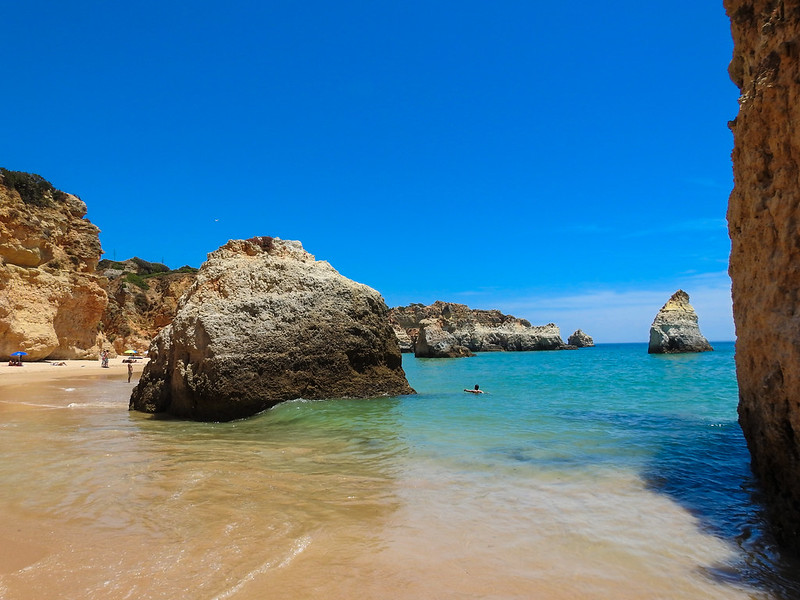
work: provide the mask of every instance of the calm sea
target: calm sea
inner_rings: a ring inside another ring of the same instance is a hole
[[[800,598],[797,564],[780,555],[769,536],[736,413],[737,395],[732,343],[717,343],[713,354],[649,356],[643,344],[605,345],[576,351],[484,354],[468,359],[436,360],[404,356],[404,367],[417,396],[371,400],[291,401],[248,420],[216,425],[164,420],[126,411],[131,386],[124,381],[88,378],[0,388],[0,598],[41,600],[49,598],[350,599],[472,598],[611,599]],[[487,394],[464,394],[477,383]]]

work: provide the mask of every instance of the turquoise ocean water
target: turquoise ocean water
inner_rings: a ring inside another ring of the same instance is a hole
[[[733,342],[716,342],[711,353],[648,356],[646,344],[603,344],[593,348],[562,352],[482,354],[473,359],[443,361],[409,358],[404,364],[409,379],[423,396],[407,402],[406,413],[413,419],[421,447],[468,469],[481,462],[487,469],[525,469],[534,478],[546,473],[571,478],[609,476],[625,471],[640,477],[647,489],[672,500],[696,518],[697,529],[723,540],[734,549],[728,560],[707,570],[709,578],[762,591],[766,597],[800,598],[800,573],[797,563],[779,555],[767,527],[757,485],[751,473],[746,443],[737,421],[738,390],[736,380]],[[483,397],[454,391],[477,384],[491,393]]]
[[[30,549],[24,568],[0,569],[0,597],[42,598],[58,589],[61,598],[170,598],[189,593],[198,598],[735,598],[800,599],[797,564],[776,550],[767,527],[736,412],[737,398],[733,343],[716,343],[714,353],[648,356],[645,344],[602,345],[577,351],[481,354],[473,358],[441,360],[404,356],[404,369],[418,395],[370,400],[291,401],[248,420],[221,424],[164,420],[126,411],[130,388],[124,381],[93,379],[52,381],[36,387],[0,387],[0,476],[5,492],[0,498],[0,541],[15,541]],[[462,392],[477,384],[488,393],[477,395]]]

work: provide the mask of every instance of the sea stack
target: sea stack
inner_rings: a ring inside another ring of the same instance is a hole
[[[87,207],[78,197],[58,190],[39,175],[0,169],[0,359],[7,360],[11,352],[22,351],[27,353],[26,360],[57,359],[84,359],[97,357],[105,340],[99,326],[109,300],[103,286],[105,280],[94,273],[101,254],[98,228],[86,219]]]
[[[682,290],[677,290],[657,314],[651,326],[648,353],[662,354],[667,353],[685,353],[711,351],[713,348],[701,333],[698,324],[698,318],[694,309],[689,302],[689,295]]]
[[[593,347],[594,345],[593,338],[584,332],[580,329],[577,329],[568,339],[568,344],[579,348],[586,347]]]
[[[797,233],[800,216],[800,138],[796,132],[800,118],[800,2],[793,0],[778,2],[763,0],[724,0],[731,22],[734,50],[728,73],[741,91],[738,116],[729,124],[734,136],[733,164],[734,186],[728,206],[728,224],[732,244],[729,271],[732,281],[733,312],[737,336],[735,356],[739,389],[739,420],[752,457],[751,465],[765,492],[770,516],[780,543],[800,554],[800,370],[800,269],[800,238]]]
[[[251,416],[282,401],[299,398],[372,397],[413,393],[402,370],[400,349],[388,320],[386,305],[377,291],[343,277],[327,262],[315,260],[298,242],[261,237],[231,241],[212,253],[198,271],[196,280],[181,299],[173,322],[158,334],[150,346],[150,361],[131,396],[130,409],[153,413],[165,412],[193,420],[224,421]]]

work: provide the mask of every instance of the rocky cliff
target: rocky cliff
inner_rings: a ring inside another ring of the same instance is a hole
[[[800,145],[797,126],[800,121],[800,1],[725,0],[725,7],[730,18],[735,50],[728,72],[740,90],[739,115],[729,124],[734,135],[734,189],[729,199],[728,218],[732,246],[729,270],[732,280],[733,308],[737,336],[736,361],[740,397],[739,419],[752,456],[752,467],[767,493],[772,519],[780,541],[800,553],[800,367],[800,267],[800,236],[797,231],[800,218]]]
[[[710,351],[714,349],[701,333],[698,324],[698,318],[694,309],[689,302],[689,295],[682,290],[677,290],[657,314],[651,326],[648,353],[682,353]]]
[[[499,351],[555,350],[566,348],[557,326],[551,323],[544,326],[533,326],[526,320],[503,314],[497,310],[485,310],[471,309],[465,305],[438,301],[430,305],[415,304],[390,309],[389,316],[395,330],[404,331],[413,344],[416,357],[446,357],[469,356],[472,352]]]
[[[97,271],[104,276],[109,300],[101,322],[105,334],[114,352],[119,354],[128,349],[146,351],[153,339],[160,330],[171,323],[177,310],[178,300],[194,282],[197,270],[187,266],[172,272],[163,264],[146,262],[138,257],[121,262],[101,261]]]
[[[77,197],[57,190],[48,182],[36,175],[0,169],[0,360],[7,360],[10,352],[26,351],[28,361],[49,358],[83,358],[96,357],[104,341],[100,328],[100,320],[108,302],[102,278],[94,273],[101,254],[98,228],[85,219],[86,205]]]
[[[413,393],[402,369],[400,352],[387,317],[387,308],[378,292],[341,276],[333,267],[305,252],[299,242],[265,238],[231,241],[210,255],[197,274],[197,279],[180,301],[174,321],[157,335],[150,348],[151,359],[132,395],[129,408],[147,412],[168,412],[181,417],[203,420],[229,420],[253,415],[279,402],[295,398],[368,397]]]

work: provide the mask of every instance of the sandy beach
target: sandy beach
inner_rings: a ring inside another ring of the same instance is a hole
[[[0,364],[0,386],[55,379],[81,377],[90,373],[92,377],[101,376],[112,378],[127,378],[127,363],[123,363],[124,357],[118,357],[109,360],[109,368],[102,368],[100,360],[63,360],[23,362],[23,366],[10,366],[6,363]],[[131,382],[137,382],[148,359],[137,359],[133,364],[133,376]]]

